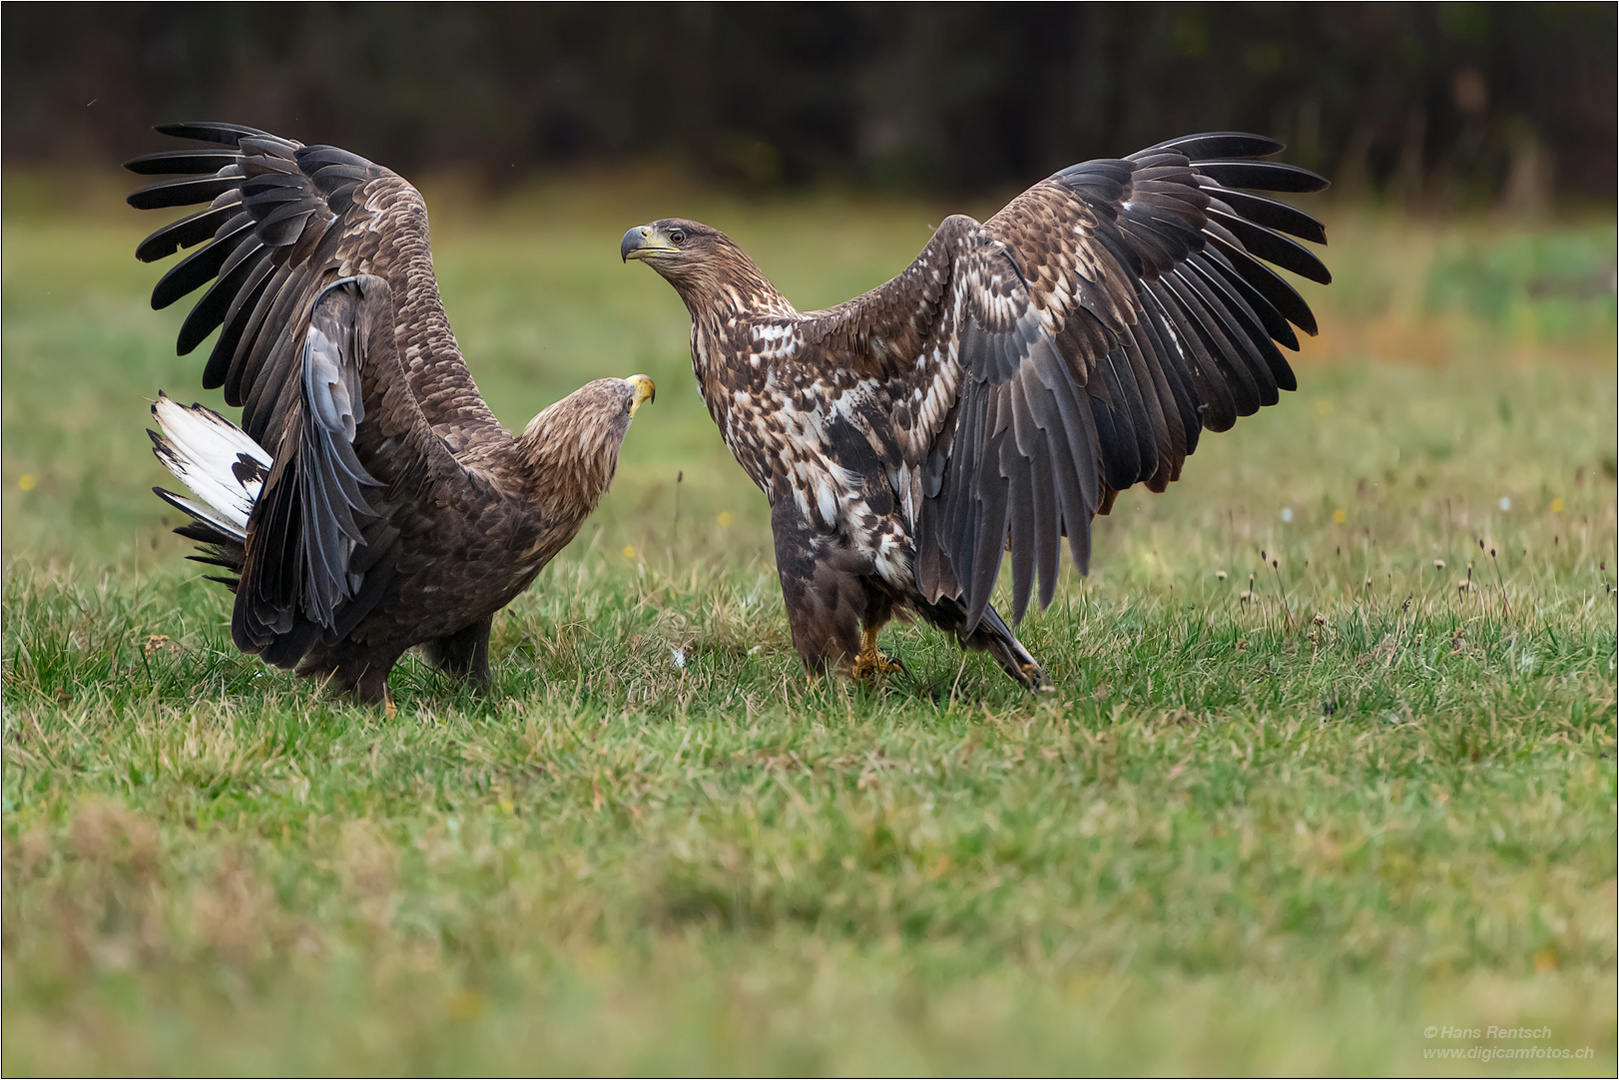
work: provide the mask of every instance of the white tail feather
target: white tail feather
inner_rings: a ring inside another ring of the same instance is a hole
[[[186,408],[161,393],[151,410],[162,434],[153,439],[159,460],[206,505],[207,509],[176,497],[169,500],[178,508],[244,538],[251,510],[273,462],[271,456],[245,433],[217,413],[198,404]],[[244,456],[261,467],[245,478],[238,478],[236,467]]]
[[[227,536],[245,542],[245,528],[237,525],[233,520],[226,520],[225,516],[207,504],[193,501],[161,488],[156,488],[155,493],[167,503],[198,521],[211,525]]]

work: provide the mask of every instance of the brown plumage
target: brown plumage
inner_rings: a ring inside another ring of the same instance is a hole
[[[431,661],[455,675],[487,682],[490,622],[576,534],[613,477],[621,440],[653,384],[644,376],[596,380],[539,413],[518,438],[503,430],[479,395],[452,335],[436,288],[423,199],[402,177],[341,150],[297,143],[233,124],[173,124],[158,131],[214,145],[148,155],[128,163],[135,172],[180,174],[132,193],[128,201],[140,208],[209,204],[142,241],[136,255],[147,262],[201,244],[158,283],[152,302],[158,309],[211,282],[179,331],[182,355],[220,329],[203,377],[205,388],[224,387],[226,402],[243,408],[241,429],[202,406],[183,407],[163,396],[154,407],[156,454],[202,501],[153,490],[193,519],[177,531],[206,545],[201,560],[225,567],[235,576],[218,578],[235,591],[232,637],[239,648],[371,702],[386,703],[388,673],[405,650],[419,646]]]
[[[1283,233],[1324,244],[1321,224],[1289,206],[1242,189],[1289,192],[1319,191],[1326,181],[1301,169],[1263,160],[1282,146],[1252,134],[1216,133],[1173,140],[1120,160],[1097,160],[1066,168],[1024,192],[984,224],[962,215],[947,218],[911,266],[885,285],[827,311],[798,313],[732,240],[704,224],[670,218],[628,231],[620,255],[646,261],[674,286],[692,314],[692,359],[700,390],[730,450],[771,501],[778,568],[795,645],[807,666],[861,675],[896,665],[875,651],[876,632],[891,616],[915,614],[953,633],[964,646],[988,651],[1015,678],[1031,689],[1045,684],[1044,674],[989,603],[1004,551],[1011,554],[1014,616],[1022,618],[1037,578],[1042,607],[1052,600],[1064,535],[1080,571],[1088,569],[1091,519],[1109,509],[1117,493],[1139,482],[1158,492],[1177,477],[1203,429],[1222,431],[1296,384],[1276,344],[1299,347],[1291,325],[1316,333],[1309,307],[1262,259],[1324,284],[1331,279],[1321,261]]]

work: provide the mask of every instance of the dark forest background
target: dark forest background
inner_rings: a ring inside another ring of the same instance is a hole
[[[1555,195],[1612,200],[1615,194],[1615,4],[1200,4],[411,5],[253,4],[6,5],[3,15],[3,152],[6,165],[107,165],[154,146],[149,125],[171,119],[232,118],[310,142],[334,142],[406,172],[457,168],[498,186],[541,170],[662,160],[714,181],[749,188],[830,184],[912,190],[976,190],[1025,182],[1079,158],[1121,154],[1189,130],[1236,128],[1271,133],[1290,143],[1289,158],[1332,176],[1341,191],[1420,205],[1531,204]]]

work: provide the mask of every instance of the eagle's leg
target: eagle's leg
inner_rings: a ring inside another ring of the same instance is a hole
[[[818,533],[805,521],[790,497],[784,497],[772,505],[772,524],[778,573],[795,648],[809,672],[823,674],[833,669],[852,676],[861,650],[860,623],[868,608],[867,590],[860,581],[860,560],[832,535]]]
[[[385,666],[374,664],[367,667],[356,683],[353,692],[356,699],[367,704],[382,705],[386,714],[391,718],[397,711],[389,693],[388,677],[392,664]]]
[[[363,662],[352,664],[340,664],[326,671],[298,672],[316,678],[327,675],[326,691],[334,697],[352,696],[359,703],[384,706],[391,716],[393,709],[388,693],[388,677],[393,663],[382,664]]]
[[[458,631],[422,645],[421,652],[428,661],[449,675],[466,680],[480,687],[487,686],[491,678],[489,663],[489,644],[493,617],[492,613]]]
[[[388,690],[388,677],[403,650],[389,649],[382,653],[349,641],[331,649],[312,651],[298,667],[297,674],[302,677],[324,679],[327,692],[335,697],[351,696],[360,703],[383,706],[390,717],[395,712]]]

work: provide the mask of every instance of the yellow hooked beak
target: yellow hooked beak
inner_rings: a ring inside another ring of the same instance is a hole
[[[632,396],[629,412],[632,420],[641,405],[646,402],[655,400],[655,387],[653,381],[644,374],[635,374],[623,380],[631,388]]]

